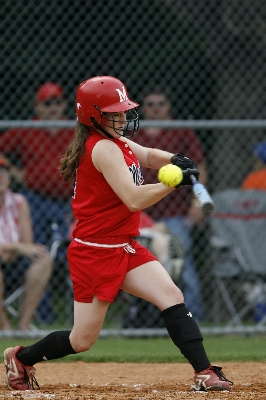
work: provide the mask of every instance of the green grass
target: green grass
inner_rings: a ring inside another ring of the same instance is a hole
[[[75,355],[70,355],[59,361],[74,361],[81,360],[87,362],[149,362],[153,363],[180,362],[187,362],[169,338],[132,339],[126,338],[101,338],[96,343],[89,351]],[[266,361],[266,353],[265,348],[266,340],[266,336],[259,335],[246,337],[236,336],[219,336],[221,337],[206,336],[204,342],[207,353],[211,362],[232,361],[238,361],[242,362],[253,361]],[[14,346],[20,344],[25,346],[34,343],[36,340],[6,339],[2,339],[0,343],[0,351],[3,352],[6,347]]]

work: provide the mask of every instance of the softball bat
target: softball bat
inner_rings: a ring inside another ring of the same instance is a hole
[[[204,212],[207,214],[211,213],[214,209],[214,203],[212,199],[204,185],[198,182],[194,175],[191,175],[190,178],[192,182],[193,187],[193,191],[199,202]]]

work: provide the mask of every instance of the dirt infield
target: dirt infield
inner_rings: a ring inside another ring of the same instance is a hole
[[[171,400],[182,399],[235,400],[255,400],[266,399],[266,363],[223,363],[223,370],[228,378],[235,383],[231,392],[202,392],[198,393],[189,391],[193,373],[192,368],[187,364],[144,364],[122,363],[86,363],[82,362],[68,363],[47,363],[38,363],[36,377],[41,387],[41,391],[28,391],[24,392],[8,390],[4,384],[0,384],[0,399],[16,399],[21,400],[26,399],[95,400]],[[4,366],[0,372],[1,383],[4,379]]]

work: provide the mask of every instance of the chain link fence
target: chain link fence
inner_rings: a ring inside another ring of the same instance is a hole
[[[72,326],[72,293],[66,261],[66,251],[73,221],[70,206],[72,184],[63,186],[57,170],[58,160],[72,137],[75,117],[75,91],[78,84],[91,76],[100,75],[112,75],[125,82],[131,98],[143,105],[143,95],[148,88],[160,87],[166,91],[172,104],[172,121],[151,121],[144,118],[143,107],[140,107],[140,131],[133,140],[140,141],[145,128],[162,127],[164,133],[171,129],[177,139],[181,130],[188,138],[191,131],[200,143],[200,153],[195,156],[207,166],[207,188],[212,195],[231,189],[239,189],[247,175],[254,170],[254,145],[266,141],[266,81],[265,77],[266,43],[265,1],[223,0],[212,2],[204,0],[152,0],[96,0],[75,2],[68,0],[43,2],[10,0],[2,4],[0,85],[2,95],[0,99],[0,152],[8,157],[13,166],[11,189],[26,196],[30,204],[36,241],[48,246],[53,262],[52,274],[30,326],[31,331]],[[141,239],[156,252],[159,248],[153,241],[163,243],[163,250],[159,255],[175,281],[187,293],[189,306],[202,326],[242,329],[247,325],[263,329],[266,312],[266,302],[263,272],[266,272],[265,257],[258,281],[254,273],[251,285],[242,285],[238,275],[224,283],[228,290],[221,289],[221,279],[215,275],[216,256],[213,245],[212,216],[207,216],[199,225],[191,224],[188,229],[190,244],[185,243],[181,235],[159,232],[156,238],[143,229]],[[142,333],[163,327],[160,315],[155,308],[124,293],[120,293],[108,312],[104,328]],[[63,121],[38,116],[36,91],[46,82],[55,82],[63,88],[62,98],[64,103],[62,111],[67,119]],[[178,215],[183,203],[188,205],[189,194],[185,190],[183,198],[160,203],[146,213],[157,221],[169,216]],[[16,330],[18,315],[6,300],[11,323]],[[162,141],[161,146],[173,152],[179,151],[180,145]],[[16,285],[7,283],[6,298],[21,284],[21,279]],[[253,240],[266,233],[253,224]],[[24,269],[14,262],[15,278],[24,274]],[[143,171],[146,182],[157,179],[147,171]],[[266,151],[261,147],[259,159],[266,162]],[[19,297],[12,302],[16,310],[22,305]],[[60,243],[58,249],[51,250],[53,243]],[[260,218],[265,219],[264,213],[260,211]],[[260,191],[262,202],[264,193]],[[192,270],[185,266],[193,265]]]

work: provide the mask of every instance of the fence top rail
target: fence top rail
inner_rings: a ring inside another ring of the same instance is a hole
[[[223,120],[155,120],[140,120],[140,128],[152,127],[169,128],[182,128],[205,129],[223,129],[227,128],[242,129],[251,129],[266,128],[266,120],[261,119],[247,120],[239,120],[235,119],[231,120],[222,119]],[[2,120],[0,123],[0,129],[19,128],[52,128],[56,127],[61,128],[74,128],[76,124],[75,120],[54,121],[30,120]]]

